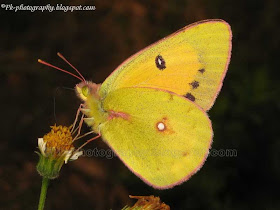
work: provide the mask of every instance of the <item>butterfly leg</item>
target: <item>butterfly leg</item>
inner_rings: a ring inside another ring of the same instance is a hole
[[[76,115],[71,131],[71,133],[75,133],[74,129],[75,130],[76,130],[75,127],[79,116],[82,108],[83,104],[80,104],[76,114]]]
[[[76,130],[78,129],[78,131],[74,139],[77,139],[81,132],[81,130],[84,120],[84,114],[82,114],[82,116],[80,120],[79,125]]]
[[[75,150],[78,151],[82,148],[87,144],[92,141],[102,136],[100,135],[102,134],[98,134],[98,135],[88,140],[77,149]]]

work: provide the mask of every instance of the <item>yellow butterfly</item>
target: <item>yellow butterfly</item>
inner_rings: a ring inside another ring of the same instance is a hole
[[[206,113],[212,106],[220,90],[229,64],[231,53],[231,42],[232,36],[229,24],[222,20],[205,20],[188,26],[161,40],[149,46],[132,56],[120,65],[101,85],[86,81],[79,72],[80,76],[76,76],[83,81],[76,86],[76,92],[83,102],[81,110],[87,117],[84,121],[92,128],[94,132],[101,135],[104,140],[120,158],[128,168],[145,182],[157,189],[163,189],[170,188],[187,180],[201,168],[207,157],[212,141],[213,134],[211,122]]]

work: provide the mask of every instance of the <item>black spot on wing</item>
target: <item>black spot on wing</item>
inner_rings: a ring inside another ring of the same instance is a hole
[[[205,71],[205,69],[203,68],[201,69],[198,70],[198,71],[203,74]]]
[[[190,93],[187,93],[185,96],[186,98],[192,101],[195,101],[195,97]]]
[[[191,83],[189,84],[191,85],[193,89],[195,89],[199,87],[199,82],[198,81],[194,81]]]
[[[156,65],[159,70],[162,70],[166,68],[166,63],[162,56],[160,55],[158,55],[155,59],[155,61]]]

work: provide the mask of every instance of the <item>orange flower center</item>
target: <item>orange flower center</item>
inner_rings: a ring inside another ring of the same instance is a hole
[[[73,140],[70,129],[71,129],[71,125],[70,127],[63,126],[59,126],[53,125],[55,126],[51,126],[51,131],[45,135],[44,135],[43,139],[46,144],[47,152],[50,151],[54,151],[56,155],[58,155],[62,154],[66,151],[68,151],[74,148],[73,144],[72,146]]]

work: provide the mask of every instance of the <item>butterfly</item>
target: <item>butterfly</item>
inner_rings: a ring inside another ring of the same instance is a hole
[[[78,97],[83,101],[80,110],[87,116],[84,120],[110,147],[130,170],[148,184],[157,189],[166,189],[178,185],[187,180],[201,168],[207,158],[213,137],[211,122],[206,112],[212,107],[220,90],[230,61],[232,33],[229,24],[222,20],[214,19],[194,23],[145,48],[125,61],[101,84],[96,84],[90,81],[86,81],[80,73],[74,76],[83,81],[75,86]]]

